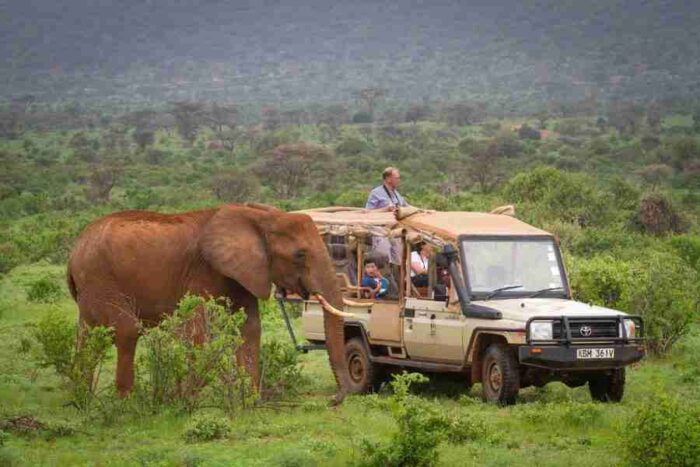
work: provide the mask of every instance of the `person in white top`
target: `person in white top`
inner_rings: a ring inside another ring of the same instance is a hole
[[[418,245],[416,251],[411,252],[411,279],[415,287],[428,287],[428,271],[431,254],[431,246],[423,242]]]

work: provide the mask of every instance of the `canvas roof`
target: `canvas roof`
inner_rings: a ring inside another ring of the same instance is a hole
[[[548,232],[537,228],[508,215],[476,212],[465,212],[459,211],[447,212],[419,210],[398,220],[393,212],[382,210],[369,210],[357,208],[332,207],[300,211],[312,217],[322,233],[343,234],[353,234],[390,235],[392,231],[406,227],[443,238],[445,240],[456,240],[459,235],[502,235],[551,236]]]

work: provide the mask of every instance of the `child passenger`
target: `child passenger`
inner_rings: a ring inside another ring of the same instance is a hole
[[[365,287],[371,289],[372,293],[370,298],[382,298],[386,295],[388,287],[388,281],[381,274],[374,260],[370,259],[366,259],[364,263],[365,271],[361,283],[361,287]]]

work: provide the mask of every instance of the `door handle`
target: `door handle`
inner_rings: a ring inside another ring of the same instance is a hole
[[[418,312],[418,316],[425,317],[427,317],[427,312]]]

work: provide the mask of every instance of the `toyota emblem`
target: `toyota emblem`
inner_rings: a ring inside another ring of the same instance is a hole
[[[580,332],[581,336],[587,337],[591,336],[592,332],[592,330],[590,326],[586,325],[580,327]]]

